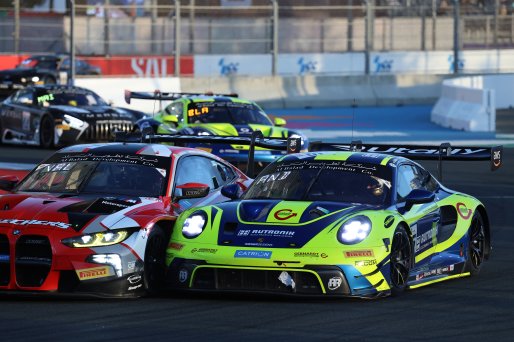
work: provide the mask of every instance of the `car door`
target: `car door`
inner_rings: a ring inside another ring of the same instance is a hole
[[[33,103],[35,102],[33,90],[29,88],[18,91],[11,99],[10,101],[5,101],[2,113],[2,128],[12,132],[14,134],[20,139],[25,140],[32,140],[34,128],[32,123],[34,114],[38,112],[37,106]]]
[[[413,236],[414,252],[416,264],[422,265],[429,262],[437,244],[437,237],[441,214],[438,206],[435,200],[429,203],[417,204],[403,214],[409,225]],[[438,188],[435,186],[430,174],[425,170],[417,165],[413,164],[402,164],[398,167],[396,191],[396,199],[399,210],[405,205],[405,199],[410,192],[415,189],[422,189],[433,192]]]
[[[226,165],[206,156],[194,155],[187,155],[180,158],[175,171],[174,188],[173,192],[175,195],[177,185],[182,185],[188,183],[202,183],[209,186],[209,195],[205,198],[184,199],[177,201],[182,211],[202,202],[209,202],[222,200],[221,195],[219,199],[215,196],[222,186],[229,183],[237,177],[232,170]]]

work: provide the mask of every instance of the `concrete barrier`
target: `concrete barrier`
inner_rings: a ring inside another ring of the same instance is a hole
[[[354,103],[358,106],[366,106],[426,104],[433,104],[441,93],[441,84],[446,76],[428,75],[385,75],[363,76],[334,76],[306,75],[304,76],[274,76],[251,77],[239,76],[217,77],[173,78],[111,78],[93,79],[81,78],[76,80],[75,84],[94,90],[101,96],[117,106],[128,106],[124,100],[124,90],[143,91],[152,91],[156,89],[163,91],[202,92],[211,91],[217,93],[238,93],[240,97],[250,99],[255,101],[265,108],[288,108],[350,106]],[[129,107],[153,113],[156,104],[152,101],[134,100]]]
[[[492,132],[496,130],[496,109],[500,109],[509,108],[514,106],[514,98],[512,90],[514,87],[514,75],[508,74],[503,74],[499,75],[485,75],[462,77],[452,79],[444,80],[441,91],[441,95],[433,109],[431,115],[431,120],[435,123],[440,125],[446,127],[468,131],[479,131]]]

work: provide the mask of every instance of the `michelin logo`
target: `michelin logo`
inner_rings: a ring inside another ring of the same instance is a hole
[[[271,251],[267,251],[251,250],[253,251],[247,250],[236,250],[235,255],[234,253],[234,258],[247,258],[266,259],[270,259],[272,254],[272,252]]]

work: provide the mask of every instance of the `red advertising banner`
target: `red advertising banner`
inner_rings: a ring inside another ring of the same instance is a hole
[[[108,76],[155,77],[170,77],[175,76],[175,61],[174,57],[166,56],[154,56],[137,55],[133,56],[121,56],[99,57],[85,57],[77,56],[77,59],[83,60],[92,65],[100,67],[103,75]],[[29,55],[0,55],[0,70],[13,68],[23,60],[29,57]],[[194,60],[193,56],[183,56],[180,60],[180,76],[190,76],[194,74]]]

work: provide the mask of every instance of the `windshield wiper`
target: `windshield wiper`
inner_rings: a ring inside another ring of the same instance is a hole
[[[324,169],[326,164],[323,164],[319,171],[318,171],[316,175],[311,181],[308,186],[306,190],[301,197],[302,200],[305,200],[309,193],[311,189],[315,183],[318,179],[321,173]]]

